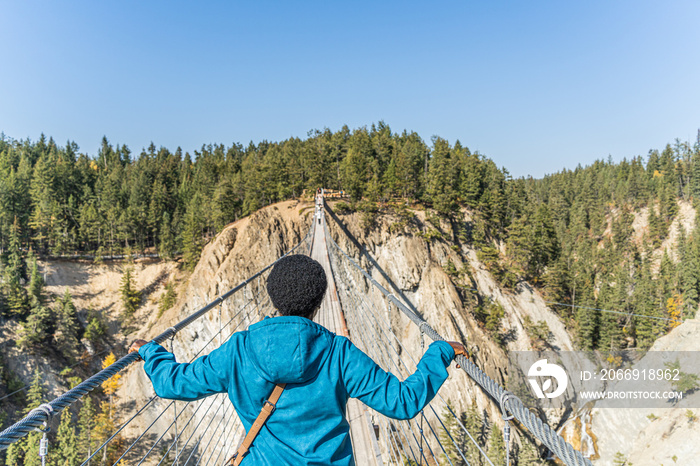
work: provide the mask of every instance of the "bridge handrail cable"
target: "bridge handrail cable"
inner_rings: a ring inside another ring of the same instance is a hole
[[[6,449],[11,445],[49,422],[52,417],[58,414],[115,375],[122,371],[139,358],[138,353],[129,353],[121,358],[111,365],[95,374],[75,387],[39,408],[33,410],[23,418],[0,433],[0,451]],[[301,246],[312,236],[313,226],[312,224],[305,236],[301,241],[282,256],[236,286],[157,336],[151,340],[159,344],[174,336],[180,331],[237,292],[242,289],[250,282],[263,274],[272,267],[281,259],[297,250]]]
[[[569,466],[593,466],[589,459],[584,458],[581,452],[577,450],[525,406],[519,398],[511,394],[503,404],[508,411],[552,452]],[[425,321],[379,283],[366,271],[353,260],[333,239],[327,230],[326,234],[328,242],[358,270],[363,276],[412,321],[428,336],[434,341],[444,341],[446,340]],[[456,361],[467,374],[472,379],[499,404],[506,390],[493,380],[470,360],[462,355],[456,356]]]

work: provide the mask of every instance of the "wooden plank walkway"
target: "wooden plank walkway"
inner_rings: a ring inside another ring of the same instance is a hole
[[[314,241],[312,246],[311,257],[321,263],[325,270],[329,286],[320,308],[315,317],[314,321],[339,335],[349,336],[345,321],[339,301],[335,282],[331,270],[324,229],[325,220],[321,210],[320,222],[318,216],[314,216]],[[370,465],[379,466],[384,465],[376,447],[376,438],[373,442],[374,429],[370,426],[366,413],[368,409],[363,403],[356,399],[349,399],[346,416],[350,425],[350,432],[355,461],[358,466]]]

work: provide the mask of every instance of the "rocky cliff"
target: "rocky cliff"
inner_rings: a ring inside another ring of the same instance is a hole
[[[391,214],[377,215],[369,226],[364,213],[336,214],[337,222],[329,221],[331,234],[341,247],[369,270],[377,281],[398,296],[403,295],[429,324],[446,338],[462,341],[471,349],[475,363],[492,378],[504,386],[508,386],[508,350],[530,350],[534,344],[525,330],[525,321],[546,322],[551,332],[550,345],[568,350],[574,349],[571,340],[560,318],[548,309],[542,297],[530,286],[523,284],[513,292],[504,290],[479,260],[475,250],[467,244],[456,240],[457,233],[451,223],[444,221],[435,226],[435,220],[427,221],[426,211],[415,211],[410,222],[401,222],[400,218]],[[464,412],[471,403],[475,402],[488,421],[502,425],[500,410],[486,394],[461,371],[451,367],[449,379],[439,393],[452,402],[458,411]],[[485,297],[502,306],[504,315],[496,332],[486,330],[475,316],[475,306],[484,304],[475,298],[476,294]],[[395,330],[411,353],[420,355],[420,331],[409,319],[392,319]],[[550,424],[557,425],[564,410],[560,409],[548,413]],[[367,260],[356,246],[356,240],[377,263]],[[380,298],[371,294],[378,309],[385,307]],[[427,239],[429,231],[437,231],[440,239]],[[497,343],[493,333],[501,334],[502,344]]]
[[[181,286],[177,303],[152,325],[145,326],[129,338],[151,339],[250,277],[300,242],[308,232],[314,204],[289,201],[269,206],[228,226],[203,249],[200,260],[186,283]],[[252,316],[242,321],[234,319],[239,307],[236,300],[226,302],[221,307],[221,314],[214,310],[194,322],[176,335],[174,339],[166,343],[167,348],[172,349],[179,361],[189,361],[198,354],[205,354],[218,346],[217,334],[223,322],[233,321],[241,323],[240,329],[257,320],[259,316]],[[116,398],[120,400],[119,413],[122,418],[127,418],[139,407],[144,405],[153,394],[153,389],[139,363],[127,369]],[[150,408],[132,422],[124,432],[125,438],[135,438],[152,422],[156,422],[151,432],[166,432],[172,421],[172,415],[156,417],[168,403],[158,399]],[[190,429],[205,417],[223,418],[221,412],[215,415],[202,411],[195,413],[189,412],[182,418],[189,418],[193,414]],[[224,336],[236,327],[231,327],[223,331]]]
[[[427,218],[429,213],[417,209],[409,221],[388,212],[369,217],[364,213],[336,213],[337,222],[329,219],[330,235],[382,284],[398,296],[403,295],[436,330],[447,338],[464,341],[473,352],[475,363],[502,385],[509,385],[508,351],[530,350],[536,344],[525,329],[529,322],[545,322],[550,334],[549,345],[564,350],[574,349],[571,338],[558,316],[551,311],[538,291],[524,282],[513,291],[503,289],[480,261],[475,250],[460,240],[454,224]],[[252,275],[304,239],[312,219],[313,207],[311,203],[289,201],[267,207],[227,227],[204,248],[199,262],[188,281],[179,288],[177,304],[158,319],[153,312],[142,311],[137,316],[144,325],[128,338],[152,338]],[[461,412],[474,401],[491,422],[502,423],[499,410],[465,374],[451,367],[451,376],[440,393]],[[170,344],[179,360],[184,361],[195,356],[204,343],[215,337],[220,325],[218,312],[213,311],[178,334]],[[121,401],[120,416],[125,418],[152,396],[153,391],[140,366],[135,364],[125,375],[117,398]],[[410,352],[420,355],[420,335],[417,327],[400,314],[390,318],[395,332]],[[484,296],[504,309],[497,330],[488,330],[475,316],[476,306],[484,304]],[[597,436],[610,439],[622,420],[594,411],[592,423]],[[155,419],[158,409],[146,412],[124,432],[126,437],[134,436]],[[551,426],[563,424],[567,406],[543,412]],[[648,423],[635,414],[636,419],[625,438],[629,440],[654,433],[639,433]],[[221,307],[221,322],[233,318],[237,308],[234,302]],[[601,441],[600,448],[610,452],[599,462],[604,465],[618,449]],[[156,430],[165,432],[171,420],[165,416],[154,425]],[[373,293],[370,297],[378,308],[385,308],[385,302]],[[355,241],[377,262],[373,265],[359,250]],[[678,413],[669,414],[668,422],[678,426]]]
[[[541,296],[529,286],[521,286],[514,292],[504,291],[479,260],[471,247],[454,240],[455,233],[449,223],[443,222],[437,227],[428,224],[424,211],[417,211],[411,223],[397,229],[398,218],[391,214],[378,215],[369,227],[361,212],[336,216],[339,223],[329,220],[331,234],[341,247],[370,269],[377,280],[398,295],[402,294],[435,329],[447,338],[463,341],[473,353],[475,362],[490,376],[503,385],[507,385],[507,349],[528,350],[533,345],[524,328],[526,317],[534,322],[545,321],[552,332],[552,345],[571,350],[572,343],[562,323],[546,306]],[[204,249],[199,263],[180,293],[178,303],[149,328],[145,327],[134,336],[151,338],[255,273],[301,240],[309,228],[312,205],[290,201],[265,208],[227,227]],[[440,392],[461,413],[474,401],[490,422],[502,424],[498,408],[463,372],[451,367],[451,377]],[[191,359],[203,344],[214,336],[219,327],[217,312],[211,312],[179,333],[172,343],[177,358],[182,361]],[[140,366],[136,365],[126,373],[118,398],[123,400],[123,413],[141,405],[153,394],[152,389]],[[493,335],[474,317],[475,291],[492,299],[503,307],[505,313],[497,332],[511,335],[501,344],[495,343]],[[415,325],[397,312],[391,319],[395,331],[410,353],[420,355],[420,331]],[[125,432],[127,437],[140,431],[157,413],[152,416],[146,413]],[[361,255],[350,236],[360,243],[377,263],[374,267]],[[457,278],[447,270],[449,264],[461,272],[472,289],[464,291],[465,280]],[[223,306],[221,320],[226,321],[234,316],[236,306]],[[436,228],[441,232],[442,240],[427,239],[423,233]],[[165,431],[170,421],[165,415],[156,425],[156,429]],[[381,310],[386,304],[376,293],[369,296]],[[559,412],[550,414],[549,422],[557,424]],[[340,224],[351,236],[341,230]]]

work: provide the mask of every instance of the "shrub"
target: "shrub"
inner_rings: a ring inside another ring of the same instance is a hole
[[[549,346],[553,339],[553,335],[546,322],[544,321],[533,322],[529,316],[525,316],[523,324],[526,332],[529,337],[533,342],[533,346],[540,348]]]
[[[693,423],[697,420],[697,416],[695,414],[692,410],[688,409],[685,414],[686,414],[686,418],[688,419],[689,423]]]
[[[177,297],[177,295],[171,282],[169,282],[165,288],[165,292],[161,295],[160,300],[157,317],[160,318],[164,312],[171,308],[175,304]]]
[[[699,378],[697,374],[681,372],[681,368],[680,363],[677,358],[676,361],[672,363],[665,363],[665,367],[672,371],[677,370],[679,371],[677,380],[674,379],[671,383],[672,388],[676,391],[684,392],[684,394],[692,393],[698,389],[698,380]]]
[[[88,312],[88,316],[87,318],[88,324],[84,332],[84,337],[92,343],[95,344],[99,343],[102,338],[106,335],[107,331],[107,327],[98,313],[91,308]]]
[[[342,214],[346,214],[349,213],[354,212],[354,208],[349,204],[341,201],[341,202],[336,203],[334,206],[335,211]]]

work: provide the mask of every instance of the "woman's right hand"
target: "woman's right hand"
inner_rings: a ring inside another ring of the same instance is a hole
[[[464,345],[458,342],[452,341],[447,341],[447,342],[453,349],[455,353],[455,357],[458,355],[462,355],[468,358],[470,356],[469,355]],[[455,367],[460,368],[461,367],[458,363]]]
[[[128,351],[128,353],[137,352],[140,348],[142,346],[148,343],[147,341],[140,339],[138,339],[133,342]],[[139,359],[141,359],[140,357],[139,355]]]

